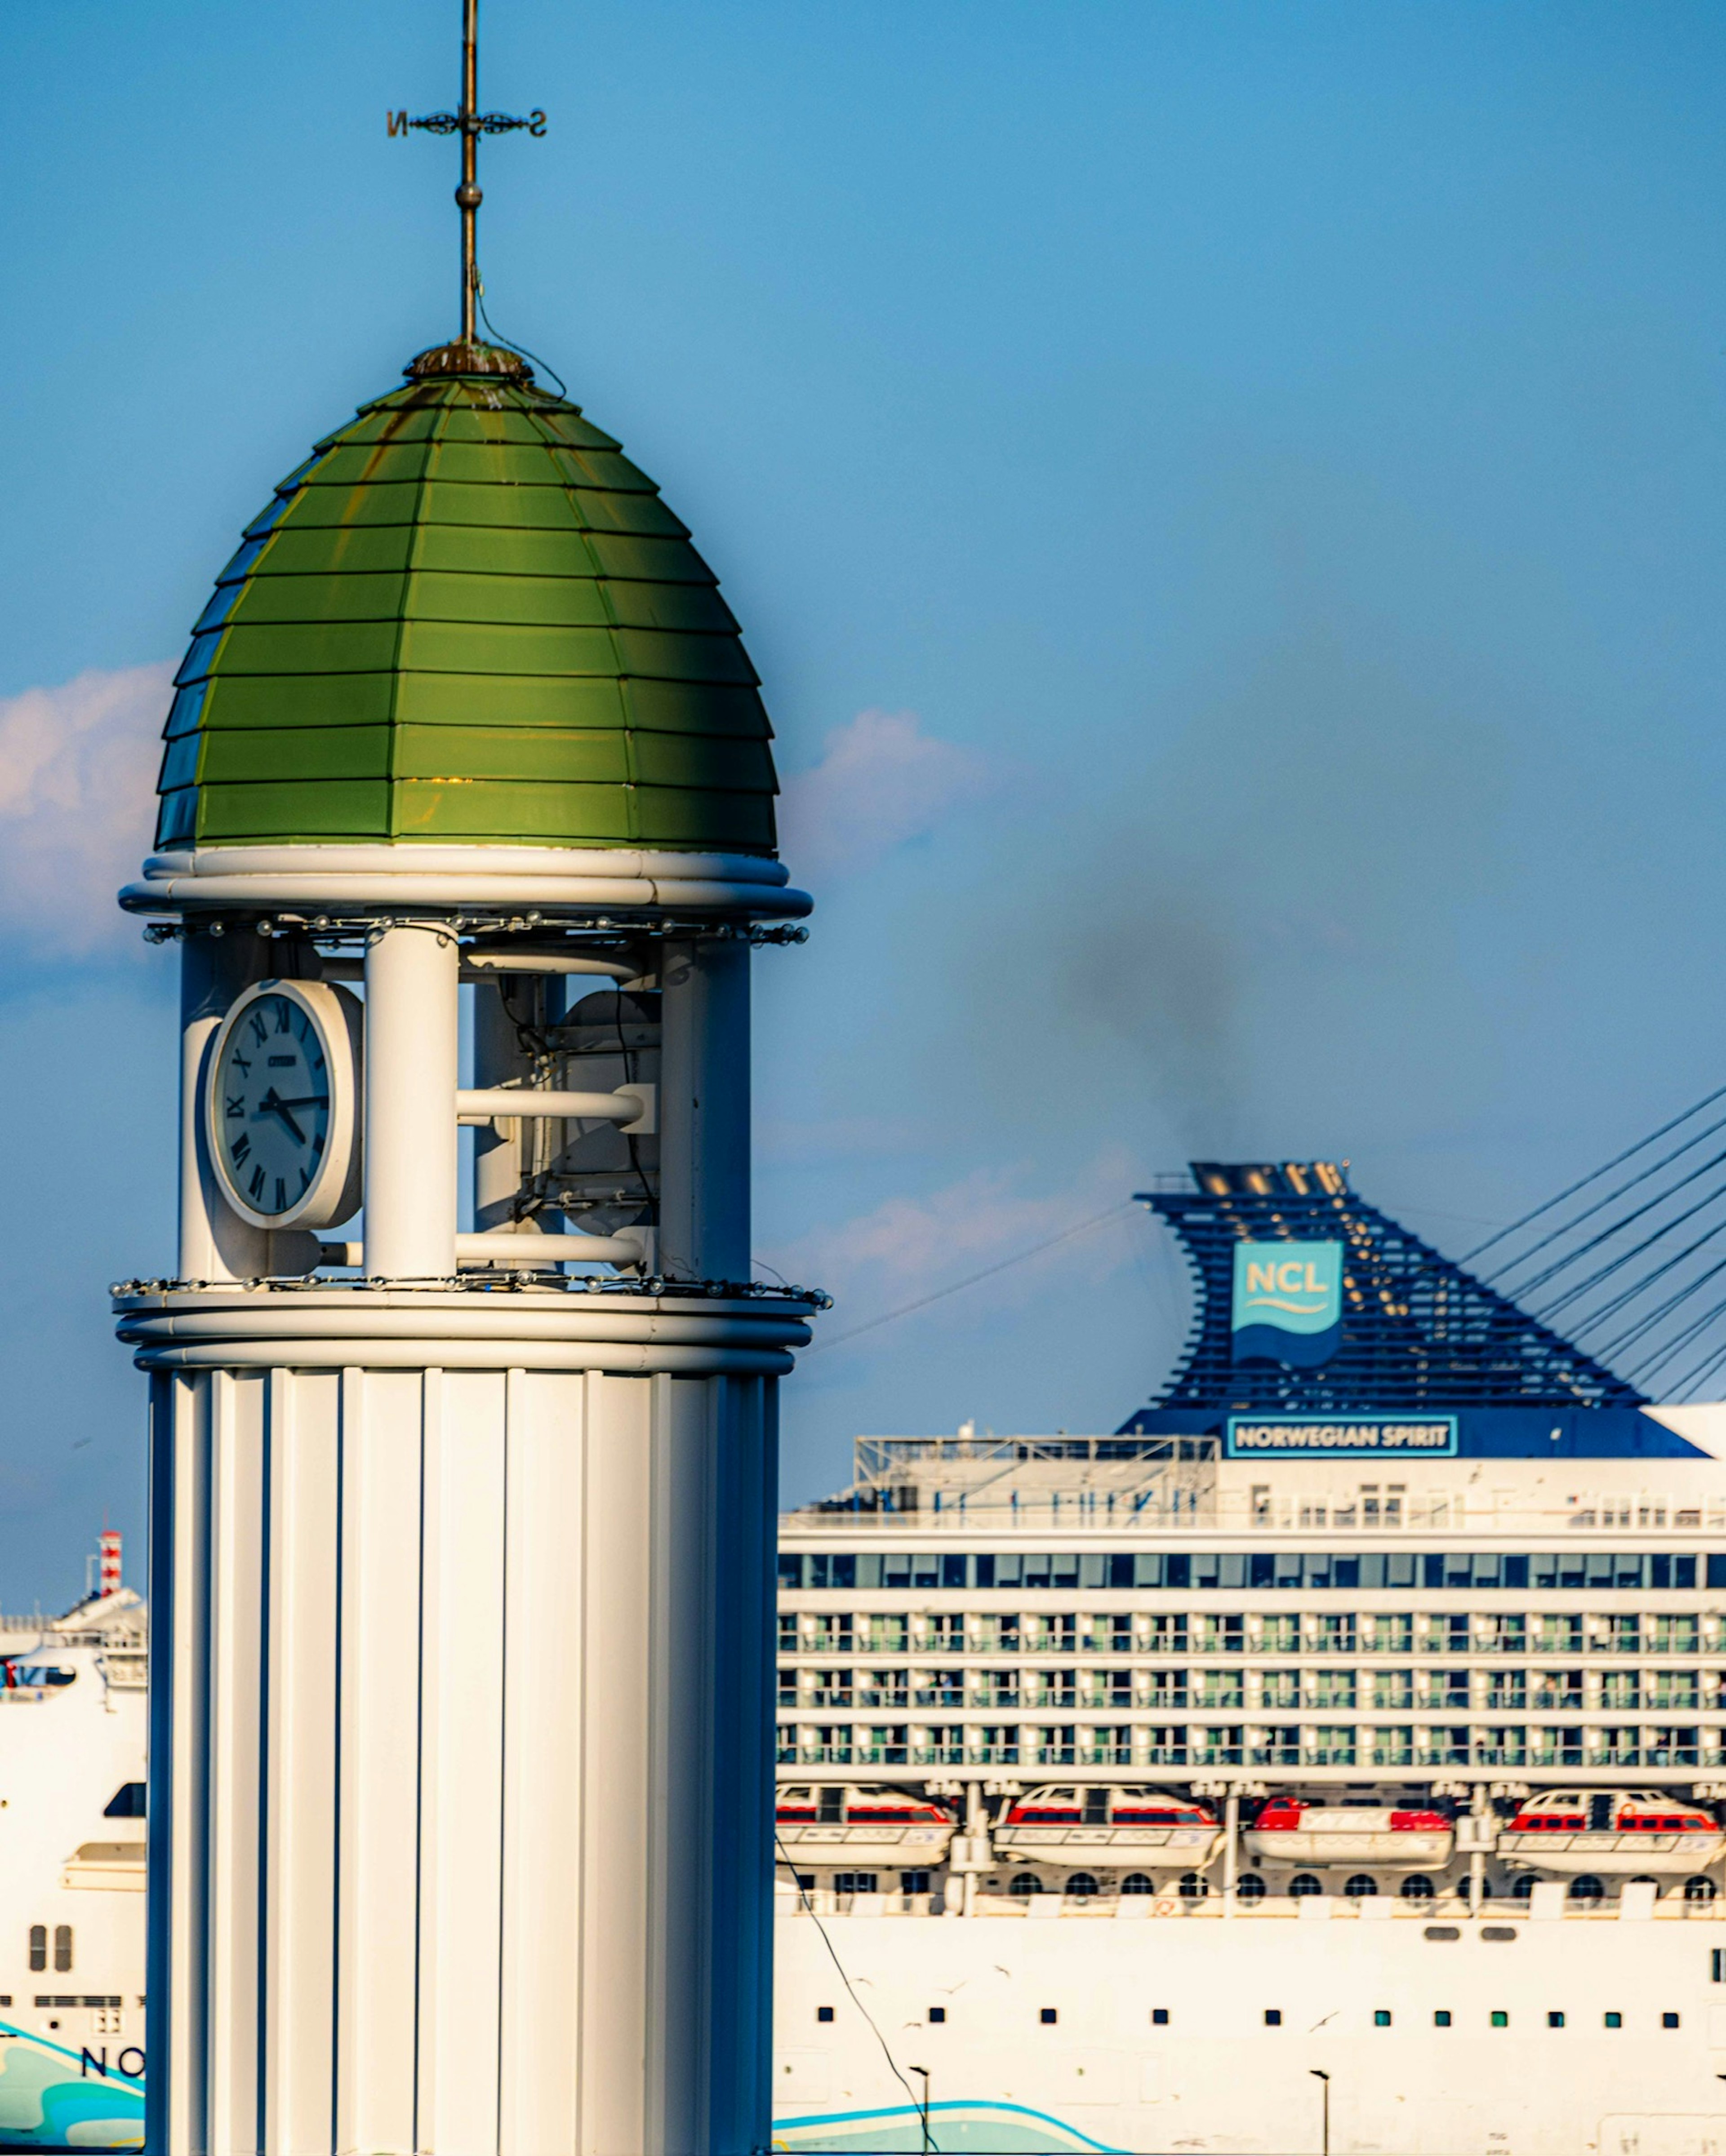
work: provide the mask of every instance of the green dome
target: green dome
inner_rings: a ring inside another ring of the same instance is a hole
[[[520,359],[491,346],[455,346],[421,356],[406,386],[367,406],[283,483],[220,578],[180,670],[166,732],[157,847],[351,842],[506,843],[770,853],[774,844],[771,731],[738,630],[709,570],[652,483],[570,402],[538,391]]]

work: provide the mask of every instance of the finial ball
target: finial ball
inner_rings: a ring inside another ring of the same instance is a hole
[[[477,208],[483,199],[482,190],[476,185],[465,182],[455,190],[455,201],[463,209]]]

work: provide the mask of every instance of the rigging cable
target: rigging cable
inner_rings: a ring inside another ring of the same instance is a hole
[[[1133,1201],[1126,1200],[969,1276],[907,1304],[871,1319],[848,1332],[818,1340],[811,1348],[802,1351],[801,1360],[806,1363],[811,1355],[857,1338],[868,1332],[913,1313],[1096,1228],[1133,1209]]]
[[[827,1931],[817,1913],[781,1838],[775,1830],[774,1841],[781,1859],[790,1870],[804,1912],[811,1917],[847,1993],[874,2035],[891,2072],[902,2086],[923,2122],[924,2138],[932,2149],[936,2146],[929,2138],[927,2115],[896,2061],[882,2033],[856,1992]]]
[[[1626,1330],[1593,1352],[1602,1358],[1619,1353],[1646,1334],[1726,1268],[1726,1258],[1705,1269],[1628,1327]],[[1687,1331],[1655,1351],[1652,1360],[1657,1362],[1670,1352],[1676,1341],[1689,1337]]]
[[[1637,1207],[1620,1216],[1538,1275],[1520,1284],[1513,1291],[1519,1296],[1532,1294],[1595,1249],[1603,1246],[1634,1222],[1658,1209],[1662,1204],[1695,1181],[1726,1163],[1726,1150],[1710,1158]],[[1514,1269],[1513,1265],[1504,1269],[1507,1272]]]
[[[1493,1274],[1484,1276],[1490,1281],[1499,1281],[1553,1244],[1572,1233],[1585,1221],[1716,1132],[1726,1127],[1726,1117],[1706,1126],[1683,1143],[1542,1238],[1517,1256],[1508,1260]],[[1669,1188],[1682,1188],[1682,1180]],[[1624,1218],[1617,1224],[1625,1224]]]
[[[1722,1315],[1726,1313],[1726,1298],[1712,1306],[1649,1353],[1631,1374],[1631,1382],[1641,1385],[1645,1378],[1652,1380],[1659,1369],[1684,1351]],[[1698,1286],[1726,1266],[1726,1260],[1722,1266],[1713,1267],[1695,1285]]]
[[[1726,1230],[1726,1220],[1722,1220],[1658,1266],[1636,1278],[1631,1285],[1595,1310],[1574,1321],[1578,1330],[1595,1327],[1628,1307],[1661,1279]]]
[[[1726,1085],[1723,1086],[1593,1171],[1471,1250],[1456,1262],[1467,1265],[1484,1251],[1526,1226],[1686,1122],[1714,1101],[1726,1096]]]
[[[1554,1315],[1600,1281],[1607,1278],[1726,1194],[1726,1182],[1722,1182],[1687,1209],[1584,1280],[1572,1286],[1533,1313],[1543,1322],[1549,1323]],[[1718,1227],[1710,1234],[1720,1232]]]
[[[1680,1395],[1711,1376],[1726,1359],[1726,1345],[1709,1353],[1700,1363],[1694,1365],[1669,1389],[1672,1394]]]

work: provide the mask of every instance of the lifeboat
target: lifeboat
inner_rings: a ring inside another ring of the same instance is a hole
[[[1138,1786],[1107,1787],[1046,1786],[1028,1793],[1011,1805],[992,1835],[996,1857],[1066,1863],[1082,1860],[1124,1868],[1174,1864],[1196,1870],[1210,1863],[1221,1845],[1220,1822],[1209,1808],[1164,1789]]]
[[[1652,1790],[1549,1790],[1528,1798],[1497,1838],[1498,1856],[1528,1868],[1564,1874],[1687,1876],[1699,1871],[1726,1851],[1726,1835],[1715,1818],[1698,1805]]]
[[[1248,1851],[1273,1862],[1322,1866],[1369,1863],[1386,1868],[1432,1869],[1447,1864],[1455,1849],[1455,1830],[1450,1817],[1438,1810],[1384,1807],[1326,1806],[1281,1796],[1268,1799],[1243,1837]]]
[[[782,1785],[777,1797],[776,1835],[788,1858],[839,1866],[907,1860],[920,1868],[944,1861],[958,1822],[948,1809],[900,1788],[833,1785]]]

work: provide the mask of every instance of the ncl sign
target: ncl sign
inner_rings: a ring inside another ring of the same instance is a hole
[[[1298,1368],[1323,1363],[1335,1351],[1341,1339],[1343,1245],[1333,1241],[1241,1242],[1235,1249],[1231,1321],[1233,1361],[1272,1360]]]

